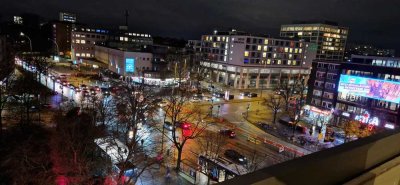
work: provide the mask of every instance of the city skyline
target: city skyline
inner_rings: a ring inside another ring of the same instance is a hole
[[[325,20],[337,22],[342,26],[349,27],[349,42],[369,43],[384,48],[400,49],[397,45],[400,41],[395,32],[400,25],[395,22],[400,16],[395,12],[400,3],[393,0],[384,4],[376,4],[372,0],[364,1],[337,1],[321,2],[310,0],[299,2],[292,1],[282,2],[275,1],[267,2],[250,2],[238,1],[228,2],[222,1],[218,3],[193,1],[188,2],[179,0],[172,2],[166,2],[148,1],[144,2],[132,1],[123,1],[112,6],[104,6],[109,2],[99,1],[92,3],[75,1],[57,2],[38,1],[32,2],[3,0],[7,7],[0,8],[2,21],[9,20],[11,16],[23,13],[32,13],[37,14],[49,20],[57,19],[59,12],[69,12],[77,14],[77,22],[109,27],[114,27],[125,24],[124,10],[129,10],[129,25],[130,29],[141,32],[147,32],[153,35],[190,39],[199,39],[199,36],[214,29],[226,30],[232,28],[253,33],[263,33],[278,37],[280,25],[289,24],[295,21],[320,21]],[[134,5],[140,3],[140,7]],[[45,7],[52,7],[51,10]]]

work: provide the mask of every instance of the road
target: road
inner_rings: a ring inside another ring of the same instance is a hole
[[[207,102],[193,103],[205,112],[210,111],[210,107],[213,106],[212,115],[217,117],[221,117],[227,121],[220,123],[216,123],[208,127],[206,131],[216,133],[221,129],[226,128],[233,129],[236,133],[236,138],[232,139],[227,139],[223,145],[220,154],[222,156],[224,150],[229,149],[235,149],[249,158],[256,158],[255,162],[259,163],[257,168],[260,168],[268,166],[288,160],[290,159],[277,151],[269,148],[263,143],[264,139],[267,139],[305,154],[310,153],[308,151],[279,139],[267,133],[245,120],[243,116],[245,116],[247,111],[260,110],[265,108],[260,104],[261,98],[250,98],[236,97],[236,100],[227,102],[221,101],[213,103]],[[81,93],[77,93],[73,90],[67,87],[63,86],[59,83],[46,76],[41,75],[41,83],[60,94],[57,96],[52,96],[50,99],[53,104],[59,104],[64,100],[72,100],[78,104],[83,101]],[[198,142],[191,140],[186,143],[182,159],[191,161],[193,164],[197,164],[197,156],[204,151]],[[152,132],[147,130],[145,134],[151,133],[151,138],[144,144],[155,147],[161,141],[161,134],[158,132]],[[165,138],[164,151],[172,150],[171,158],[176,158],[176,150],[174,150],[173,143]],[[160,121],[163,114],[160,112],[157,119]],[[158,125],[162,126],[162,122]]]

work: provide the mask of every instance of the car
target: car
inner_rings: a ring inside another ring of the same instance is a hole
[[[231,149],[229,149],[224,152],[224,156],[228,158],[234,162],[238,163],[239,164],[247,164],[247,158],[235,150]]]
[[[220,134],[226,136],[228,136],[230,138],[235,138],[236,137],[236,133],[233,131],[229,129],[223,129],[219,131]]]
[[[68,82],[64,80],[65,81],[61,81],[62,86],[67,86],[68,84]]]
[[[181,129],[187,130],[191,128],[191,124],[188,122],[176,122],[176,127],[183,128]]]
[[[251,93],[247,95],[249,98],[257,97],[257,93]]]
[[[165,121],[164,124],[164,128],[170,131],[174,130],[173,129],[173,124],[171,122]]]
[[[269,130],[274,129],[272,128],[274,127],[269,124],[260,122],[259,124],[258,122],[259,127],[260,127],[264,130]]]
[[[48,109],[52,108],[52,105],[47,103],[41,104],[41,107],[44,108]]]
[[[190,99],[190,102],[200,102],[200,99],[197,97],[192,97],[194,98]]]
[[[250,96],[248,95],[252,93],[249,92],[241,92],[240,95],[243,96]]]

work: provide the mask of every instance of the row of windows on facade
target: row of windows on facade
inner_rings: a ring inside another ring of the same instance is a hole
[[[263,58],[273,58],[290,59],[301,59],[301,56],[303,56],[299,54],[295,54],[279,53],[272,53],[262,52],[264,53],[256,52],[250,52],[250,55],[248,51],[245,51],[244,53],[244,57]]]
[[[94,55],[89,53],[76,53],[75,56],[78,57],[94,57]]]
[[[364,71],[352,70],[348,70],[344,72],[346,73],[345,74],[354,76],[369,77],[373,78],[386,80],[395,81],[399,82],[400,80],[400,75],[389,74],[381,73],[377,73],[375,76],[373,72]]]
[[[332,80],[336,80],[338,75],[339,74],[326,72],[321,71],[317,71],[316,73],[316,77],[319,79],[321,79],[326,78]]]
[[[78,37],[87,38],[96,38],[101,39],[99,38],[104,39],[107,37],[105,35],[93,34],[73,34],[73,37],[77,37],[80,38]]]
[[[303,38],[301,37],[309,38],[313,38],[311,37],[318,38],[323,38],[321,39],[314,39],[317,40],[336,39],[338,43],[339,42],[344,42],[347,37],[346,35],[342,35],[333,33],[313,32],[284,32],[280,34],[280,36],[285,37],[298,37]]]
[[[369,108],[376,108],[374,109],[393,111],[398,111],[399,109],[399,104],[391,102],[388,102],[380,100],[372,100],[370,105],[372,106]],[[364,97],[361,97],[361,98],[355,95],[353,95],[347,98],[347,99],[343,97],[338,98],[340,101],[341,99],[343,105],[347,105],[346,102],[350,102],[354,104],[355,103],[360,105],[358,106],[367,106],[368,100],[369,99]],[[363,98],[365,99],[363,100],[362,98]],[[361,100],[358,100],[359,99]]]
[[[336,85],[335,83],[327,82],[324,83],[324,81],[320,81],[316,80],[314,83],[314,87],[323,88],[324,86],[327,90],[328,89],[334,90],[336,86]]]
[[[315,26],[282,26],[281,29],[281,33],[286,33],[292,31],[292,32],[294,31],[298,32],[299,31],[311,31],[315,33],[320,33],[327,32],[339,34],[347,34],[348,32],[349,31],[345,29],[341,29],[336,27]],[[322,32],[319,32],[320,31]]]
[[[300,62],[295,60],[273,60],[269,59],[265,60],[255,59],[249,59],[245,58],[243,63],[246,64],[252,64],[269,65],[291,65],[296,66],[300,65]]]
[[[319,62],[318,64],[317,62],[317,68],[319,68],[333,70],[339,69],[340,64],[339,66],[339,64],[335,64],[323,63]]]
[[[333,106],[332,102],[326,101],[321,101],[320,99],[315,99],[313,98],[311,102],[312,105],[320,107],[322,106],[322,107],[330,109],[333,108],[332,104]],[[321,103],[322,102],[322,105]]]
[[[94,50],[94,47],[82,47],[72,46],[73,49],[78,50]]]
[[[364,109],[366,108],[354,106],[342,103],[337,103],[336,105],[337,109],[347,112],[356,114],[357,115],[361,115],[366,111],[370,111],[370,108]],[[383,118],[387,121],[392,122],[394,123],[396,119],[396,116],[391,115],[386,113],[387,112],[382,112],[381,109],[377,109],[375,113],[383,113],[384,115],[385,116],[380,118],[382,119]]]
[[[300,53],[302,52],[302,48],[298,48],[302,46],[296,46],[296,48],[292,47],[276,47],[257,45],[246,45],[246,50],[261,51],[269,51],[290,53]]]

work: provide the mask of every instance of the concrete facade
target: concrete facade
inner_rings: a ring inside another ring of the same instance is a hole
[[[188,45],[197,53],[201,53],[203,60],[201,64],[209,69],[207,76],[210,80],[238,89],[254,89],[275,88],[279,82],[286,79],[290,81],[302,78],[302,76],[309,76],[312,61],[315,57],[316,51],[312,49],[312,44],[297,40],[281,39],[273,38],[266,36],[255,36],[245,33],[233,30],[228,32],[216,32],[212,35],[203,35],[201,41],[201,47],[198,41],[189,41]]]
[[[95,59],[108,65],[108,69],[114,72],[123,76],[142,76],[144,71],[152,70],[152,66],[153,54],[145,52],[137,52],[125,51],[117,49],[100,46],[95,46]],[[133,59],[133,66],[127,66],[127,59]],[[133,67],[133,69],[129,70],[130,67]]]

